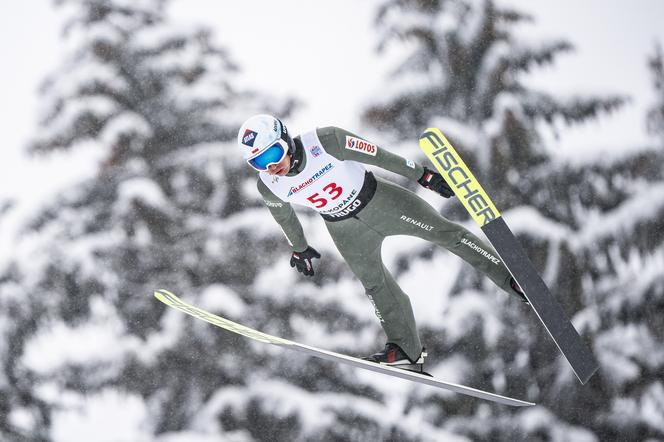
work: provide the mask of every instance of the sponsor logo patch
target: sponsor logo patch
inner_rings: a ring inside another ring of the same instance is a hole
[[[247,129],[244,134],[242,139],[242,143],[248,146],[253,147],[253,146],[257,133],[249,129]]]
[[[351,150],[357,151],[368,155],[375,156],[377,152],[377,145],[373,144],[359,138],[348,136],[346,136],[346,141],[345,148]]]
[[[316,157],[320,156],[322,153],[320,146],[316,145],[315,145],[310,150],[313,156]]]
[[[413,169],[415,169],[415,163],[413,161],[408,159],[407,161],[406,159],[407,166]]]
[[[374,308],[375,314],[381,323],[385,322],[384,318],[383,318],[381,313],[377,307],[375,302],[372,296],[368,294],[366,295]]]
[[[269,207],[278,208],[283,206],[283,203],[279,202],[275,202],[266,200],[264,200],[265,205]]]
[[[462,238],[461,243],[467,246],[481,255],[496,265],[500,265],[500,259],[495,256],[484,249],[478,245],[471,241],[466,238]]]
[[[306,180],[302,182],[296,186],[292,186],[287,196],[291,197],[290,196],[302,190],[312,184],[328,172],[334,167],[332,163],[329,163],[321,169]]]
[[[412,218],[405,215],[401,215],[400,220],[401,220],[407,223],[412,224],[426,231],[432,231],[434,227],[430,225],[423,223],[420,221]]]

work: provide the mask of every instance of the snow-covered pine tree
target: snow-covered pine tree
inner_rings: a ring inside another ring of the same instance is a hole
[[[593,97],[559,97],[530,89],[522,79],[533,68],[550,64],[561,54],[573,48],[565,40],[535,44],[514,38],[514,27],[532,18],[486,0],[425,2],[387,0],[379,10],[376,22],[381,33],[380,49],[397,44],[404,55],[390,80],[390,93],[367,109],[364,120],[378,128],[413,141],[428,125],[442,128],[488,189],[536,265],[582,333],[595,341],[595,349],[602,353],[601,340],[591,319],[598,307],[587,280],[593,273],[589,255],[580,254],[579,238],[591,232],[594,218],[578,214],[585,205],[605,212],[616,208],[624,191],[605,186],[599,189],[607,200],[594,196],[592,167],[578,166],[576,174],[567,173],[558,160],[551,158],[542,142],[541,130],[560,130],[563,123],[578,124],[620,107],[626,99],[619,96]],[[495,289],[464,266],[460,270],[437,251],[432,255],[437,266],[447,264],[448,277],[457,280],[451,290],[438,290],[440,325],[429,320],[424,324],[426,343],[445,368],[455,367],[459,381],[539,401],[544,407],[510,416],[505,408],[488,411],[460,398],[435,407],[433,398],[420,399],[419,404],[433,410],[429,418],[447,429],[480,440],[512,440],[544,437],[553,440],[575,437],[602,437],[601,418],[597,413],[604,379],[601,372],[589,386],[581,387],[532,313],[499,294],[496,298],[485,295]],[[411,281],[421,264],[414,260],[403,266],[400,281]],[[466,221],[466,213],[452,202],[442,204],[447,216]],[[428,260],[432,252],[418,244],[406,253]],[[620,237],[612,223],[606,238]],[[625,162],[624,170],[636,175],[633,163]],[[603,173],[611,168],[594,165]]]
[[[47,441],[47,432],[39,426],[48,421],[49,406],[32,392],[32,378],[24,376],[24,370],[13,368],[21,365],[19,360],[22,354],[26,337],[33,334],[36,324],[29,312],[33,311],[38,317],[41,312],[39,308],[33,309],[24,305],[28,302],[24,293],[20,289],[20,281],[8,253],[12,248],[12,235],[15,220],[12,215],[16,207],[16,201],[12,198],[0,200],[0,247],[4,252],[0,260],[0,367],[0,436],[1,440],[22,441]]]
[[[0,356],[3,365],[0,437],[11,440],[70,440],[87,427],[92,435],[104,431],[121,440],[150,440],[165,433],[188,441],[203,440],[401,440],[445,439],[450,434],[416,420],[395,419],[409,404],[401,390],[412,387],[406,382],[395,386],[391,379],[255,345],[174,311],[167,311],[150,295],[154,289],[165,286],[192,302],[268,332],[350,354],[365,354],[376,349],[381,331],[361,287],[343,263],[334,260],[333,251],[318,245],[325,232],[319,216],[302,216],[310,240],[326,254],[314,280],[303,280],[288,265],[288,245],[255,191],[255,176],[238,156],[234,139],[239,122],[252,113],[271,110],[286,119],[292,103],[286,102],[276,109],[261,105],[259,97],[239,93],[232,88],[234,68],[224,51],[214,45],[208,31],[175,28],[164,13],[166,2],[155,0],[69,0],[58,2],[72,14],[67,26],[71,53],[63,67],[46,81],[43,91],[45,118],[31,149],[39,155],[57,151],[74,156],[83,150],[95,150],[98,159],[74,186],[61,190],[49,205],[30,217],[15,240],[16,258],[0,268],[0,312],[11,320],[2,322]]]
[[[81,423],[107,401],[144,431],[132,440],[147,440],[154,434],[185,429],[194,424],[193,417],[219,387],[230,390],[247,382],[243,366],[259,366],[264,356],[254,354],[244,341],[181,318],[177,312],[167,312],[151,295],[160,286],[198,298],[189,298],[220,311],[240,315],[249,310],[245,302],[249,290],[232,290],[248,286],[259,268],[268,262],[271,250],[265,246],[279,229],[262,229],[250,211],[260,203],[247,188],[249,172],[235,149],[236,130],[246,114],[269,109],[287,117],[291,103],[272,98],[268,107],[258,95],[234,89],[237,69],[224,49],[214,43],[210,30],[179,26],[167,19],[165,0],[63,0],[57,2],[68,16],[65,32],[69,53],[62,67],[47,79],[42,90],[44,119],[30,150],[47,158],[53,151],[76,158],[82,152],[95,151],[95,158],[84,171],[72,166],[72,174],[82,174],[79,183],[55,193],[51,202],[27,220],[13,240],[14,259],[0,267],[0,302],[2,317],[0,348],[0,440],[72,440],[66,423],[78,416]],[[110,431],[120,431],[133,425],[122,420],[105,422]],[[264,254],[248,254],[262,244]]]
[[[632,147],[620,152],[605,154],[588,164],[568,164],[551,174],[548,181],[553,189],[560,186],[570,197],[554,207],[557,217],[569,220],[570,230],[559,260],[561,267],[558,277],[559,284],[583,292],[582,304],[589,306],[578,318],[592,334],[601,367],[595,379],[569,401],[567,392],[576,390],[571,383],[561,388],[560,400],[551,408],[555,414],[567,421],[577,420],[593,431],[598,440],[658,440],[664,438],[664,385],[661,374],[664,370],[664,323],[661,313],[664,309],[664,160],[664,121],[661,117],[664,107],[662,57],[661,49],[657,47],[649,61],[653,78],[654,102],[646,117],[649,129],[653,135],[660,136],[658,144]],[[539,195],[545,198],[554,196],[545,190]]]

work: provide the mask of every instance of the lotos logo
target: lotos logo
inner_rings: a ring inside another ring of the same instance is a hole
[[[247,129],[244,134],[242,139],[242,143],[248,146],[253,147],[253,146],[257,133],[249,129]]]
[[[375,156],[377,152],[377,146],[362,139],[350,136],[346,136],[346,143],[345,148],[351,150],[357,151],[368,155]]]

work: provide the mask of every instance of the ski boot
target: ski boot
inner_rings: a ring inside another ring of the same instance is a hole
[[[388,342],[382,351],[375,353],[370,356],[361,358],[364,360],[416,372],[430,376],[431,375],[423,371],[424,358],[427,356],[424,347],[416,361],[411,360],[399,346],[393,343]]]
[[[529,305],[529,302],[525,296],[524,292],[523,291],[517,282],[513,277],[510,277],[510,286],[514,292],[515,292],[522,302],[528,305]]]

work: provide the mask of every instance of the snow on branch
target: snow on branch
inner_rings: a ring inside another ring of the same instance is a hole
[[[575,248],[588,247],[603,239],[613,237],[619,232],[632,232],[635,226],[642,222],[657,218],[664,210],[664,181],[656,184],[645,186],[630,198],[611,211],[599,213],[597,212],[588,214],[584,224],[584,228],[576,234],[576,238],[572,243]]]

